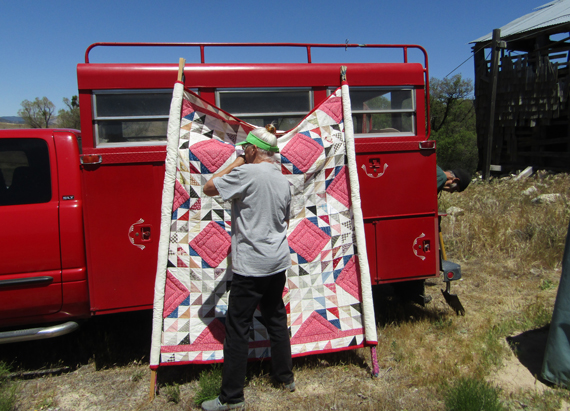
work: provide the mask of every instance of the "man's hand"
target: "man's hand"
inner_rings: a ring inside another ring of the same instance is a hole
[[[448,192],[454,192],[456,191],[458,186],[459,180],[453,173],[449,171],[445,171],[445,172],[447,179],[442,190]]]
[[[238,156],[228,167],[221,171],[213,175],[213,176],[204,186],[203,191],[205,195],[211,196],[215,196],[219,195],[219,193],[213,182],[214,178],[220,177],[229,173],[235,168],[245,164],[245,156]]]

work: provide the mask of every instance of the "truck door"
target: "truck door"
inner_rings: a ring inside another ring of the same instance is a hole
[[[12,318],[49,315],[60,310],[62,302],[61,265],[59,235],[58,212],[57,172],[53,138],[51,132],[35,132],[36,137],[23,136],[21,130],[14,130],[13,138],[0,138],[0,225],[2,233],[0,237],[0,326],[4,320]]]
[[[393,143],[361,144],[358,150],[357,163],[361,192],[362,206],[367,234],[367,252],[375,256],[375,265],[371,263],[371,273],[373,284],[419,278],[433,277],[439,274],[438,264],[437,241],[438,230],[437,221],[435,150],[419,150],[417,142],[391,142]]]
[[[420,89],[407,86],[399,87],[351,88],[351,98],[356,140],[357,166],[371,275],[373,284],[422,279],[439,275],[436,172],[435,146],[423,146],[420,142],[426,138],[423,123],[423,95]]]

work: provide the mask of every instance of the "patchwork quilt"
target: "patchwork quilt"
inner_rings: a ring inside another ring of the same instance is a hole
[[[288,238],[292,267],[287,272],[287,281],[283,296],[287,310],[293,356],[355,348],[376,344],[376,333],[357,179],[351,116],[347,85],[343,85],[313,111],[295,128],[278,138],[279,153],[275,164],[289,180],[292,195],[291,216]],[[236,157],[236,143],[243,141],[253,126],[209,104],[177,82],[174,90],[170,116],[162,217],[155,295],[151,367],[173,363],[207,363],[223,361],[224,325],[232,276],[231,269],[231,204],[218,197],[207,197],[201,190],[215,172],[228,166]],[[264,358],[270,356],[269,339],[260,314],[256,311],[249,341],[249,358]]]

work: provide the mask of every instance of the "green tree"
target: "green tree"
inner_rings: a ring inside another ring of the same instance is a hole
[[[41,99],[37,97],[34,101],[25,100],[21,103],[22,109],[18,110],[18,115],[22,118],[27,125],[32,128],[48,128],[50,125],[50,121],[55,109],[55,105],[45,96]]]
[[[450,78],[445,78],[441,80],[434,78],[430,78],[430,90],[431,130],[438,131],[445,126],[447,121],[458,120],[457,115],[465,115],[464,121],[470,116],[474,116],[473,98],[472,94],[473,90],[473,83],[471,79],[463,79],[460,73]],[[463,105],[467,105],[469,108],[458,113],[457,109]]]
[[[434,78],[430,78],[430,112],[431,138],[436,140],[437,163],[444,169],[463,168],[470,172],[474,172],[477,166],[478,158],[474,103],[473,94],[473,83],[471,79],[463,79],[460,74],[441,80]]]
[[[67,109],[61,109],[58,111],[57,122],[57,126],[61,128],[67,128],[80,129],[80,111],[78,99],[78,95],[74,95],[70,101],[68,98],[63,98],[63,102],[67,107]]]

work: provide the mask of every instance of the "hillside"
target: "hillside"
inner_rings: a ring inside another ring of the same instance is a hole
[[[11,123],[20,124],[24,124],[24,120],[21,117],[17,116],[1,116],[0,118],[0,122],[5,123]]]

